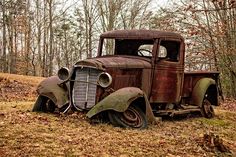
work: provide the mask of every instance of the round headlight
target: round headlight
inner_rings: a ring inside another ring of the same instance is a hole
[[[106,72],[102,72],[98,77],[98,83],[101,87],[105,88],[109,86],[112,82],[112,78],[111,75]]]
[[[61,67],[63,68],[60,68],[57,74],[60,80],[64,80],[63,81],[68,79],[69,77],[69,69],[65,67]]]

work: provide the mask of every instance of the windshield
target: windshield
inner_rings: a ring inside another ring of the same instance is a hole
[[[102,56],[109,55],[124,55],[139,56],[148,57],[152,57],[152,52],[154,41],[155,40],[150,40],[124,39],[109,39],[105,38],[103,42],[102,51]]]

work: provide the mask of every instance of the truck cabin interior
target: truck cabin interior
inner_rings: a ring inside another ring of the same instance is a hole
[[[154,42],[154,40],[142,40],[124,39],[116,39],[115,42],[115,50],[114,54],[117,55],[127,55],[138,56],[151,57],[152,55],[152,50]]]

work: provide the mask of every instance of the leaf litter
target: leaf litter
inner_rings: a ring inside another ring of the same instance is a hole
[[[168,119],[163,121],[158,125],[150,125],[148,129],[144,130],[122,129],[105,123],[99,124],[91,124],[89,120],[82,114],[78,112],[68,115],[40,113],[34,113],[29,111],[32,107],[33,101],[7,102],[1,104],[0,113],[0,153],[4,153],[4,156],[219,156],[233,156],[236,149],[236,125],[234,119],[228,117],[232,117],[236,118],[236,113],[230,112],[231,116],[228,116],[228,111],[220,110],[216,110],[217,117],[213,119],[207,119],[199,117],[177,119]],[[213,147],[211,142],[209,146],[203,140],[205,135],[213,134],[213,136],[219,136],[223,143],[230,151],[223,152]],[[218,125],[216,121],[223,120],[228,125]],[[16,105],[16,109],[11,107],[12,103]]]

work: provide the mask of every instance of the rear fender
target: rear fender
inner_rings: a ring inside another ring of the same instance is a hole
[[[149,122],[151,123],[155,122],[155,118],[152,111],[151,107],[146,95],[143,91],[138,88],[134,87],[127,87],[118,90],[112,93],[108,96],[106,97],[98,103],[87,113],[87,117],[91,118],[92,117],[104,111],[109,110],[113,110],[119,112],[124,112],[128,108],[131,103],[136,101],[137,100],[142,101],[142,103],[140,104],[136,103],[133,105],[138,105],[143,111],[146,115]]]
[[[38,86],[37,90],[38,94],[46,97],[52,100],[57,107],[60,108],[64,105],[69,102],[68,95],[68,91],[65,89],[59,86],[63,81],[61,81],[57,76],[53,76],[48,78],[47,78],[41,82]]]
[[[212,105],[218,105],[218,91],[217,89],[215,80],[214,80],[210,78],[201,78],[196,84],[193,89],[192,96],[191,95],[192,104],[196,105],[200,107],[202,107],[202,103],[205,96],[209,97],[210,101],[211,101]],[[208,94],[208,95],[205,94],[209,93]]]

